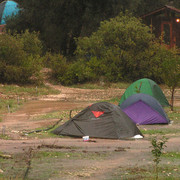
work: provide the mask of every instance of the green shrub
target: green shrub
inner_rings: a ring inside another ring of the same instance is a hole
[[[142,24],[140,20],[128,14],[121,14],[115,18],[102,22],[97,32],[94,32],[90,37],[78,38],[77,41],[77,49],[76,51],[77,59],[83,61],[83,62],[90,73],[88,74],[90,79],[93,80],[95,79],[98,80],[102,77],[104,77],[105,81],[114,82],[119,81],[123,79],[129,79],[131,80],[139,78],[143,73],[143,76],[149,76],[149,60],[152,56],[152,49],[154,37],[150,32],[150,28]]]
[[[61,77],[66,73],[68,66],[67,61],[66,63],[66,58],[60,54],[55,54],[47,53],[44,57],[43,61],[46,67],[50,67],[52,71],[51,74],[52,78],[58,81],[60,81]]]
[[[85,67],[83,63],[80,62],[82,61],[77,61],[79,62],[72,63],[68,65],[68,68],[67,68],[65,73],[60,77],[58,77],[59,82],[60,82],[65,85],[70,85],[75,84],[81,82],[85,82],[87,79],[87,74],[84,73],[88,71],[85,70]]]
[[[18,66],[22,64],[22,62],[25,58],[25,52],[23,50],[23,46],[21,42],[16,39],[17,38],[9,34],[3,34],[1,35],[0,36],[0,62],[5,64],[6,65],[13,65]]]
[[[32,55],[33,57],[37,56],[41,56],[43,47],[41,42],[38,36],[39,36],[39,33],[35,32],[30,33],[29,30],[26,30],[24,33],[20,34],[17,35],[17,39],[20,40],[23,45],[23,49],[29,57],[29,55]]]
[[[161,74],[156,73],[158,68],[162,66],[163,61],[168,58],[169,51],[161,46],[161,44],[156,40],[154,35],[150,32],[150,28],[143,24],[141,20],[126,13],[127,14],[122,14],[112,19],[101,22],[99,29],[95,32],[89,37],[81,37],[76,40],[77,46],[76,52],[75,52],[77,60],[81,62],[85,66],[84,70],[86,75],[87,80],[94,81],[100,81],[103,76],[104,81],[115,82],[124,80],[129,81],[134,81],[138,79],[146,77],[151,79],[158,80],[158,82],[162,82]],[[78,81],[81,82],[80,78]]]
[[[37,39],[36,33],[32,34],[30,34],[27,30],[24,34],[18,35],[16,34],[12,35],[8,33],[0,35],[0,82],[3,83],[26,83],[31,82],[40,81],[40,77],[41,61],[40,53],[41,53],[41,44]],[[32,76],[34,76],[37,78],[32,78]]]

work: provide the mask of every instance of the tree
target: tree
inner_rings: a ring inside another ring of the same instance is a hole
[[[156,49],[157,48],[159,52],[155,57],[157,58],[152,58],[150,63],[153,64],[151,71],[153,72],[154,76],[157,80],[157,81],[165,83],[170,89],[171,95],[171,110],[173,110],[174,101],[174,97],[175,89],[179,86],[180,80],[180,57],[177,52],[179,52],[175,49],[168,49],[164,46],[160,45],[157,45]]]
[[[81,60],[86,66],[86,77],[92,80],[97,79],[102,76],[108,81],[116,81],[128,79],[133,81],[143,77],[149,77],[152,75],[150,70],[149,72],[150,64],[150,59],[155,56],[158,51],[155,47],[154,36],[150,32],[150,28],[141,23],[141,20],[136,18],[128,14],[122,14],[114,18],[113,18],[108,21],[103,21],[100,26],[97,32],[94,32],[90,37],[78,38],[77,43],[77,49],[76,51],[77,59]]]
[[[173,112],[174,102],[174,98],[175,90],[180,84],[180,56],[176,54],[178,53],[176,52],[172,52],[172,50],[169,54],[169,57],[164,60],[163,60],[161,72],[161,76],[165,83],[170,89],[171,95],[171,109]]]
[[[168,0],[151,0],[146,1],[142,0],[103,0],[57,0],[42,0],[22,0],[24,1],[18,0],[17,1],[20,5],[21,10],[20,14],[15,17],[7,22],[7,28],[10,28],[12,30],[16,30],[20,33],[23,30],[29,29],[31,33],[32,31],[36,31],[40,32],[40,37],[43,41],[47,48],[57,53],[61,52],[61,54],[66,55],[73,55],[76,48],[76,44],[74,38],[89,36],[98,29],[101,21],[107,20],[116,16],[121,12],[125,12],[127,10],[134,13],[135,16],[138,16],[148,12],[149,10],[153,10],[161,6],[166,4]]]
[[[61,51],[65,55],[72,55],[76,47],[74,39],[80,36],[88,36],[94,31],[96,31],[99,25],[100,21],[113,17],[118,14],[119,10],[117,8],[118,0],[95,0],[97,1],[89,0],[50,0],[52,1],[46,0],[30,0],[25,0],[23,1],[18,1],[20,5],[21,10],[20,14],[15,17],[7,22],[7,28],[13,30],[17,30],[19,33],[23,30],[29,29],[31,33],[31,31],[39,31],[41,39],[45,42],[46,48],[56,52]]]

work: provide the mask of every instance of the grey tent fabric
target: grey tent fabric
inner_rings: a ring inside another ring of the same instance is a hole
[[[134,137],[135,135],[139,135],[143,136],[138,128],[137,128],[135,123],[121,110],[119,106],[114,105],[107,102],[99,102],[101,103],[96,103],[89,106],[83,110],[71,119],[64,124],[60,126],[53,131],[54,134],[60,135],[75,136],[79,137],[86,136],[101,138],[119,139],[124,138]]]

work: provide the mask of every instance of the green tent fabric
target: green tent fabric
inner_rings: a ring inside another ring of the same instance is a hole
[[[119,106],[130,96],[134,94],[141,93],[147,94],[154,97],[156,99],[157,99],[162,106],[170,106],[169,103],[166,98],[160,87],[152,80],[147,78],[142,78],[144,79],[140,79],[131,84],[126,90],[122,96],[119,103]]]

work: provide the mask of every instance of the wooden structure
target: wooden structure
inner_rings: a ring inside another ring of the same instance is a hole
[[[0,34],[4,33],[5,27],[5,25],[0,25]]]
[[[154,33],[157,38],[161,37],[162,43],[166,45],[169,49],[170,48],[177,46],[179,49],[180,47],[180,9],[175,8],[171,6],[166,5],[161,8],[157,9],[142,16],[141,17],[146,25],[150,26],[151,28],[152,33]]]

